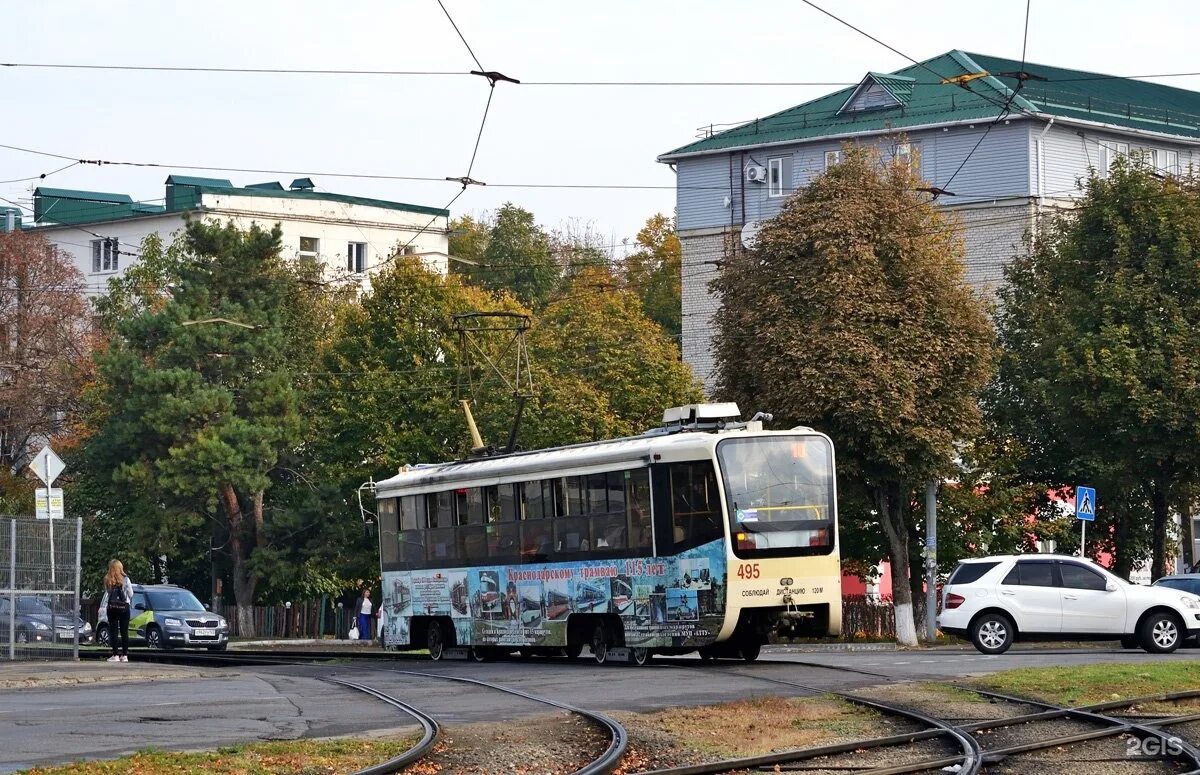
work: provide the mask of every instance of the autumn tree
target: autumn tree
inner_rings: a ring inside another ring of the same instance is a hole
[[[624,274],[630,288],[638,294],[646,314],[655,321],[670,335],[677,338],[681,335],[681,284],[682,246],[675,232],[674,219],[657,213],[648,219],[636,238],[638,249],[624,258]]]
[[[0,234],[0,468],[11,474],[22,471],[41,444],[68,436],[78,411],[79,392],[91,376],[91,350],[94,344],[91,314],[84,292],[84,279],[71,260],[38,234],[18,230]],[[4,496],[13,495],[12,489],[22,487],[8,476],[0,476]]]
[[[702,400],[700,390],[689,368],[680,361],[677,343],[644,313],[638,294],[625,288],[609,269],[594,267],[578,271],[536,319],[530,346],[535,369],[543,389],[558,398],[557,402],[542,399],[543,407],[560,410],[532,420],[526,440],[557,444],[638,433],[661,424],[663,408]],[[590,404],[593,411],[578,410],[562,412],[569,404]],[[538,426],[560,422],[566,425],[546,434]]]
[[[1007,273],[998,324],[1003,353],[990,403],[998,421],[1026,446],[1028,474],[1061,487],[1092,483],[1098,491],[1097,529],[1089,531],[1089,553],[1102,549],[1114,555],[1114,571],[1125,577],[1149,553],[1154,579],[1165,573],[1171,511],[1184,511],[1200,479],[1200,263],[1200,200],[1195,181],[1164,178],[1138,161],[1122,161],[1104,178],[1090,178],[1074,210],[1046,224],[1029,254],[1016,260]]]
[[[713,286],[722,301],[715,318],[719,394],[724,398],[773,412],[780,425],[808,424],[830,434],[837,448],[843,503],[864,503],[863,513],[843,513],[843,520],[866,520],[878,524],[886,538],[891,570],[898,640],[911,646],[916,640],[909,575],[913,505],[923,497],[925,482],[951,471],[955,442],[973,437],[980,426],[978,394],[988,378],[994,336],[983,305],[964,282],[963,246],[950,221],[918,189],[922,184],[907,164],[882,161],[876,150],[850,146],[840,162],[788,200],[779,216],[764,224],[755,250],[732,254]]]

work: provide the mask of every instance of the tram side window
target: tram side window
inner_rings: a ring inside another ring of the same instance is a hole
[[[558,554],[574,554],[590,551],[592,547],[589,513],[587,505],[587,477],[573,476],[559,479],[566,494],[566,512],[558,515],[553,522],[554,534],[554,551]]]
[[[399,542],[401,562],[408,567],[420,567],[426,561],[425,540],[425,507],[426,501],[425,496],[404,496],[398,500],[400,529]]]
[[[455,526],[454,513],[454,494],[451,490],[446,492],[431,493],[425,496],[429,524],[429,528],[449,528]]]
[[[619,471],[590,475],[588,479],[589,509],[592,515],[591,532],[594,542],[593,549],[598,551],[626,549],[628,544],[628,516],[625,509],[624,484],[624,473]]]
[[[486,529],[484,525],[484,496],[482,488],[458,488],[455,492],[459,558],[469,563],[486,561],[487,555]]]
[[[399,525],[397,511],[397,499],[393,498],[378,500],[378,512],[380,535],[381,561],[384,566],[392,565],[398,562],[400,558]]]
[[[672,508],[673,538],[676,549],[700,545],[724,536],[720,514],[721,508],[718,495],[714,465],[710,462],[673,463],[669,468]]]
[[[555,505],[561,498],[561,488],[550,480],[533,480],[519,486],[521,527],[520,528],[522,560],[527,563],[544,562],[548,560],[552,550],[552,534],[553,518],[558,510]]]
[[[629,536],[628,545],[632,548],[648,549],[652,547],[651,500],[649,470],[644,468],[627,472],[628,477],[625,481],[627,492],[627,500],[629,515]]]
[[[489,557],[505,561],[513,561],[520,555],[520,523],[516,521],[516,495],[517,485],[506,484],[486,488],[488,523],[486,527]]]

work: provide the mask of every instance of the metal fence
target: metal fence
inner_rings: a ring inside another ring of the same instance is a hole
[[[82,520],[44,520],[9,516],[0,518],[0,659],[13,660],[56,659],[78,659],[78,646],[91,640],[92,630],[79,616]]]

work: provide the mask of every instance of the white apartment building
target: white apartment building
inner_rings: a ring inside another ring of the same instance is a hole
[[[246,228],[253,222],[267,229],[278,223],[282,231],[282,256],[320,262],[328,276],[346,272],[368,289],[372,272],[398,253],[420,255],[432,271],[447,272],[449,211],[445,209],[317,191],[309,178],[296,179],[286,188],[277,181],[236,187],[229,180],[175,175],[166,179],[165,199],[148,202],[134,201],[129,195],[42,187],[34,191],[34,228],[76,262],[91,295],[103,294],[108,278],[119,275],[139,260],[138,249],[145,236],[158,233],[167,244],[184,227],[185,217],[213,219]]]

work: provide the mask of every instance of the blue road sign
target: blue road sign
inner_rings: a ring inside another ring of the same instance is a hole
[[[1094,488],[1078,486],[1076,490],[1075,512],[1077,517],[1082,520],[1089,521],[1094,521],[1096,510],[1096,492]]]

